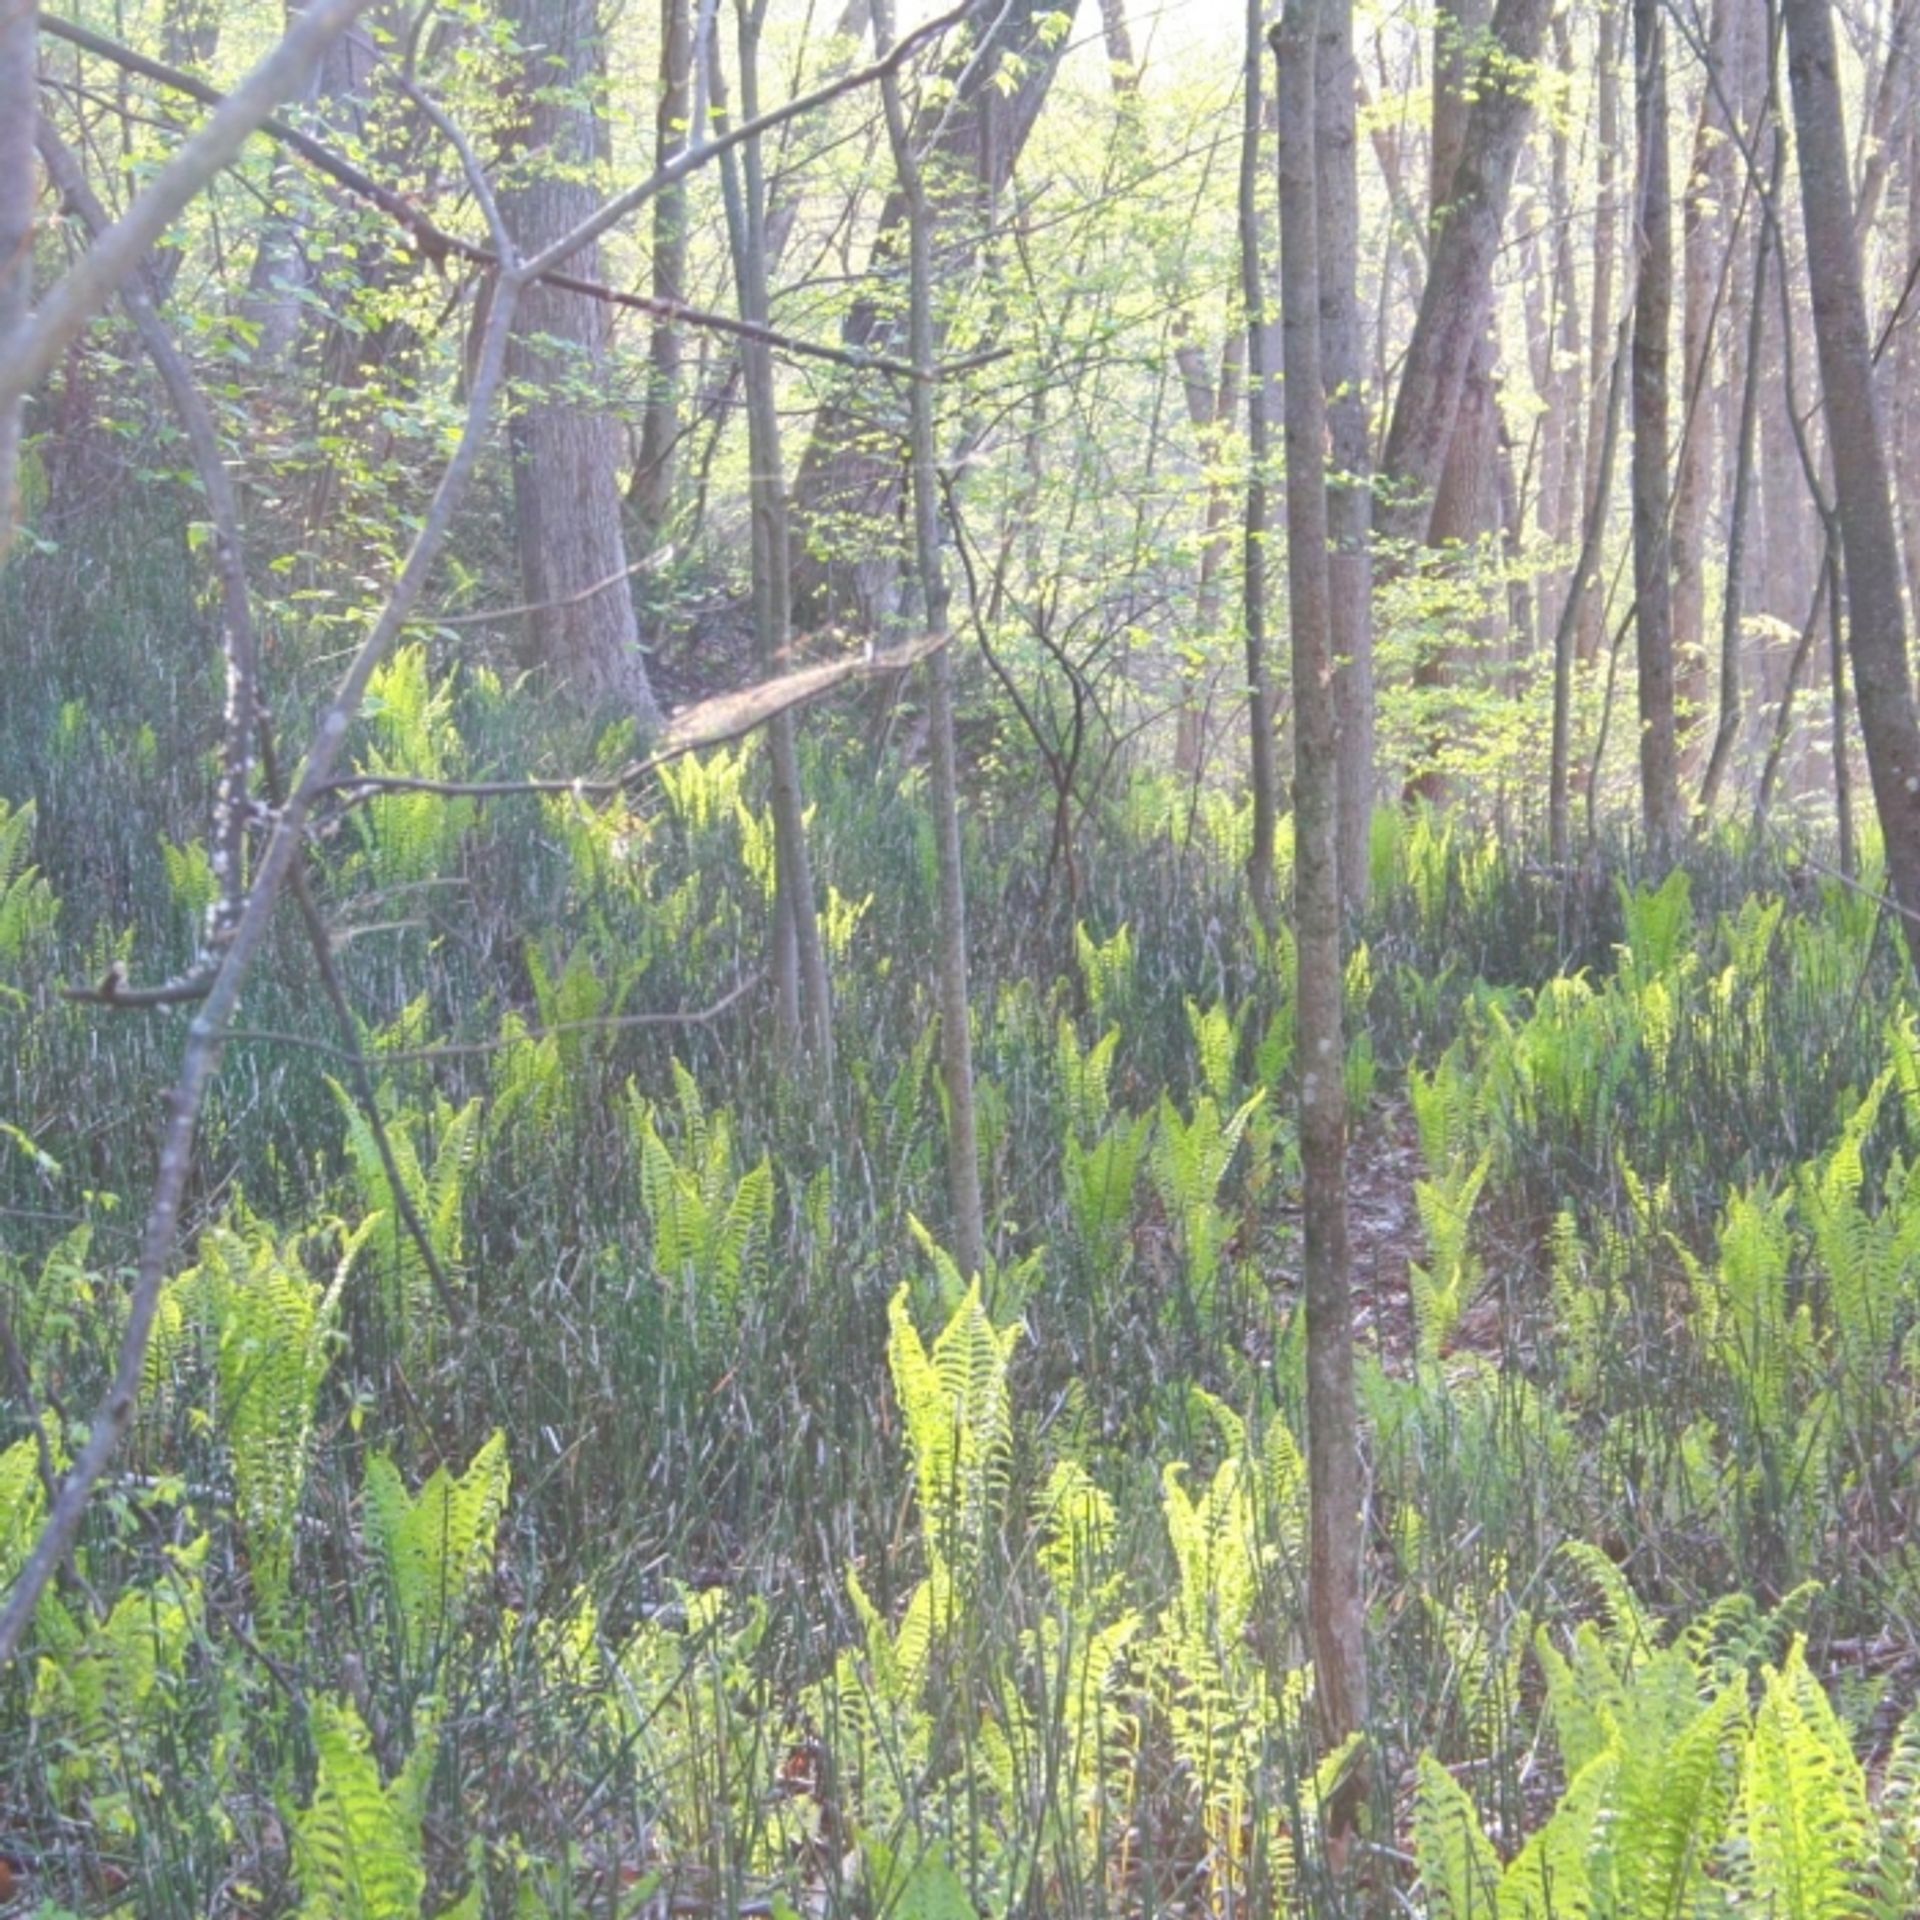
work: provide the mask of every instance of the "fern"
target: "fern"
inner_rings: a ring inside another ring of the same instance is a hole
[[[16,808],[0,797],[0,963],[19,967],[52,934],[60,908],[49,884],[28,860],[36,817],[35,803],[29,800]]]
[[[233,1467],[236,1518],[246,1541],[256,1594],[265,1617],[276,1620],[288,1593],[296,1524],[305,1487],[318,1391],[332,1358],[334,1314],[348,1270],[367,1228],[347,1245],[331,1284],[323,1290],[300,1271],[298,1249],[280,1246],[257,1222],[212,1231],[203,1241],[199,1268],[176,1283],[183,1292],[196,1289],[217,1335],[218,1428]]]
[[[356,1102],[332,1078],[328,1079],[343,1110],[349,1159],[365,1212],[360,1226],[377,1263],[384,1313],[409,1344],[430,1343],[443,1316],[427,1265],[400,1212],[372,1127]],[[451,1278],[460,1272],[464,1256],[465,1181],[478,1150],[481,1104],[477,1096],[458,1109],[437,1099],[433,1119],[435,1142],[430,1167],[415,1141],[421,1115],[400,1111],[386,1083],[378,1090],[394,1163],[443,1272]]]
[[[1057,1032],[1056,1061],[1068,1139],[1089,1142],[1100,1135],[1109,1117],[1111,1067],[1121,1034],[1117,1028],[1108,1030],[1096,1043],[1082,1051],[1072,1022],[1062,1016]]]
[[[138,1831],[137,1813],[128,1798],[103,1784],[110,1755],[137,1777],[162,1730],[180,1713],[188,1657],[199,1635],[205,1603],[200,1574],[211,1541],[204,1535],[187,1547],[169,1552],[169,1569],[152,1583],[123,1591],[104,1620],[72,1616],[58,1596],[45,1595],[35,1617],[41,1645],[32,1698],[34,1719],[50,1735],[60,1789],[65,1795],[88,1791],[95,1822],[120,1835]]]
[[[1152,1134],[1153,1116],[1143,1115],[1136,1119],[1117,1121],[1088,1146],[1069,1133],[1064,1146],[1062,1175],[1068,1218],[1092,1272],[1107,1277],[1125,1260],[1139,1176]]]
[[[679,1153],[660,1134],[655,1108],[630,1088],[628,1110],[638,1152],[641,1200],[652,1234],[652,1264],[659,1282],[682,1307],[705,1348],[737,1332],[747,1301],[759,1290],[773,1215],[774,1190],[771,1164],[765,1157],[745,1174],[737,1172],[731,1120],[724,1112],[709,1117],[690,1073],[677,1061]]]
[[[316,1702],[309,1726],[317,1765],[312,1800],[289,1818],[295,1871],[302,1898],[300,1920],[398,1920],[420,1914],[427,1883],[421,1842],[426,1793],[437,1753],[431,1731],[419,1740],[393,1783],[384,1783],[363,1722],[350,1702],[324,1700]]]
[[[510,1474],[504,1435],[497,1430],[475,1455],[464,1475],[453,1477],[442,1465],[414,1497],[410,1497],[392,1460],[379,1453],[369,1456],[363,1487],[363,1531],[368,1548],[382,1572],[393,1611],[396,1646],[406,1666],[415,1673],[427,1670],[492,1564],[498,1527],[508,1498]]]
[[[1203,1012],[1190,998],[1186,1003],[1186,1015],[1195,1046],[1200,1083],[1221,1108],[1231,1105],[1240,1037],[1240,1020],[1230,1016],[1224,1007],[1216,1005]]]
[[[1625,932],[1620,954],[1621,974],[1636,989],[1672,972],[1692,943],[1694,926],[1691,898],[1691,878],[1684,867],[1675,866],[1657,889],[1630,889],[1624,878],[1615,880]]]
[[[1183,1120],[1169,1097],[1162,1095],[1150,1159],[1154,1180],[1169,1215],[1180,1224],[1183,1236],[1188,1286],[1192,1300],[1203,1313],[1211,1303],[1226,1223],[1216,1203],[1218,1191],[1250,1118],[1264,1102],[1266,1092],[1261,1088],[1226,1119],[1211,1094],[1197,1097],[1190,1119]]]
[[[911,1322],[904,1286],[891,1300],[888,1358],[914,1464],[922,1527],[930,1561],[964,1575],[977,1567],[989,1528],[1004,1505],[1013,1424],[1006,1372],[1020,1328],[997,1329],[987,1312],[977,1280],[928,1351]]]
[[[359,768],[367,773],[444,781],[459,776],[464,756],[448,684],[434,685],[424,645],[414,643],[398,648],[369,679],[365,710],[373,738]],[[392,792],[377,795],[351,816],[361,847],[360,858],[379,887],[394,887],[419,883],[451,869],[459,841],[476,816],[476,801],[425,792]]]
[[[1471,1166],[1457,1158],[1440,1178],[1415,1182],[1415,1196],[1430,1250],[1429,1265],[1410,1264],[1408,1277],[1416,1319],[1420,1356],[1425,1362],[1435,1362],[1479,1285],[1480,1267],[1468,1245],[1471,1217],[1492,1166],[1492,1149],[1488,1147]]]
[[[1501,1871],[1498,1855],[1486,1837],[1472,1801],[1451,1774],[1429,1753],[1423,1753],[1418,1763],[1412,1819],[1415,1858],[1432,1920],[1497,1920]]]
[[[1088,1004],[1095,1025],[1102,1028],[1124,1016],[1132,1003],[1135,981],[1135,953],[1130,929],[1124,922],[1106,942],[1096,942],[1081,924],[1075,923],[1075,946]]]
[[[1849,1920],[1873,1912],[1866,1890],[1873,1859],[1872,1824],[1864,1776],[1824,1690],[1806,1668],[1803,1643],[1797,1638],[1780,1670],[1766,1670],[1743,1766],[1733,1872],[1751,1910],[1776,1914],[1779,1920]]]

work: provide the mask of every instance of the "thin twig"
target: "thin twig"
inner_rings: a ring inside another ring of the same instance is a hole
[[[377,1056],[380,1065],[427,1063],[444,1059],[488,1056],[559,1035],[671,1026],[698,1026],[712,1023],[764,982],[765,969],[756,969],[711,1005],[694,1010],[614,1015],[556,1023],[485,1041],[437,1043],[428,1047],[383,1051]],[[224,1042],[285,1045],[350,1063],[355,1056],[344,1048],[285,1030],[230,1028],[221,1035]]]
[[[670,322],[756,341],[791,356],[815,358],[859,371],[881,371],[900,378],[920,378],[910,363],[860,349],[817,342],[677,301],[620,289],[566,273],[558,265],[622,218],[729,147],[832,101],[890,71],[910,50],[954,24],[967,10],[963,3],[918,29],[884,61],[850,72],[681,154],[604,207],[528,264],[530,276],[555,287]],[[270,115],[257,127],[407,230],[421,256],[441,264],[453,258],[486,268],[500,265],[499,251],[449,232],[409,200],[291,124]],[[56,15],[41,16],[42,30],[141,76],[216,107],[227,98],[208,84]],[[934,370],[934,377],[973,369],[1003,356],[992,350]]]

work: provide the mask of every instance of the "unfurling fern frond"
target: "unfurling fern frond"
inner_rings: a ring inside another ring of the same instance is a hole
[[[1867,1892],[1874,1856],[1872,1821],[1864,1775],[1825,1691],[1805,1665],[1804,1644],[1797,1638],[1780,1670],[1766,1670],[1742,1770],[1734,1866],[1750,1911],[1771,1913],[1783,1920],[1863,1920],[1874,1911]]]
[[[922,1343],[911,1319],[904,1285],[890,1304],[889,1361],[914,1463],[923,1526],[931,1559],[957,1571],[973,1566],[1003,1499],[1013,1432],[1007,1370],[1020,1327],[997,1328],[987,1312],[976,1280],[929,1351]]]
[[[400,1651],[412,1670],[424,1670],[452,1630],[471,1595],[492,1564],[498,1527],[509,1495],[510,1473],[504,1434],[497,1430],[475,1455],[466,1473],[455,1478],[442,1465],[411,1498],[391,1460],[377,1453],[369,1458],[363,1488],[363,1529],[368,1547],[384,1574],[394,1613]]]
[[[301,1920],[411,1920],[420,1913],[428,1881],[422,1855],[422,1828],[426,1789],[434,1765],[435,1741],[430,1732],[419,1741],[394,1782],[384,1782],[359,1715],[349,1702],[319,1701],[310,1724],[317,1766],[312,1800],[290,1818],[295,1871],[302,1895]]]

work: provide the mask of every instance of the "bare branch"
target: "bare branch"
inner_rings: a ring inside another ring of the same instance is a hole
[[[661,767],[692,752],[730,742],[819,697],[848,680],[898,673],[920,662],[946,644],[944,636],[930,636],[870,657],[863,655],[800,670],[696,703],[673,715],[656,750],[610,777],[454,782],[406,776],[348,774],[330,781],[327,786],[350,806],[382,793],[427,793],[449,798],[494,798],[544,794],[606,799],[628,790]]]
[[[380,1065],[429,1063],[444,1059],[482,1057],[567,1034],[710,1024],[765,982],[765,969],[757,969],[707,1007],[689,1010],[625,1014],[562,1022],[484,1041],[437,1043],[428,1047],[382,1051],[377,1057]],[[229,1028],[222,1037],[225,1041],[289,1046],[350,1063],[355,1056],[341,1047],[282,1030]]]
[[[757,132],[778,126],[890,71],[909,49],[950,25],[966,10],[962,6],[928,23],[884,61],[845,74],[675,158],[528,264],[528,275],[565,290],[666,321],[758,342],[788,355],[907,378],[917,377],[911,364],[883,354],[808,340],[731,316],[569,275],[555,264],[710,159]],[[415,205],[302,130],[270,116],[258,128],[405,228],[422,256],[440,262],[453,258],[486,268],[499,265],[498,247],[483,246],[446,230]],[[55,15],[42,17],[46,32],[155,82],[217,107],[227,98],[208,84]],[[994,351],[937,369],[936,377],[989,363],[1002,355]],[[491,195],[475,188],[484,212]],[[418,99],[409,82],[402,87]]]

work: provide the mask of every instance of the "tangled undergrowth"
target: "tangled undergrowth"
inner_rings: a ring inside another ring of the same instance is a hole
[[[22,1911],[151,1915],[1260,1914],[1907,1916],[1919,1908],[1920,1020],[1874,895],[1761,847],[1713,842],[1655,886],[1622,849],[1573,875],[1429,810],[1376,823],[1373,904],[1350,961],[1348,1090],[1361,1135],[1410,1106],[1423,1159],[1405,1339],[1364,1357],[1375,1710],[1362,1752],[1317,1747],[1301,1628],[1305,1509],[1289,941],[1260,939],[1240,894],[1245,813],[1142,776],[1035,911],[1029,822],[985,808],[970,824],[980,1141],[995,1259],[970,1277],[943,1252],[942,1110],[932,1018],[934,846],[916,778],[845,740],[807,769],[841,1050],[831,1088],[791,1072],[749,992],[712,1017],[655,1026],[627,1016],[712,1007],[757,971],[773,865],[762,766],[750,746],[684,762],[627,802],[384,795],[325,822],[313,866],[393,1154],[382,1155],[294,930],[258,976],[209,1111],[187,1254],[166,1292],[136,1432],[22,1663],[0,1681],[0,1850],[21,1863]],[[0,772],[0,1296],[11,1335],[0,1441],[0,1586],[17,1567],[111,1358],[179,1015],[115,1016],[61,998],[62,982],[177,971],[210,898],[201,766],[58,690],[10,710]],[[360,759],[455,777],[528,764],[515,690],[483,671],[442,676],[410,648],[379,679]],[[1363,1841],[1330,1859],[1315,1808],[1364,1760]],[[397,1173],[434,1257],[403,1229]]]

